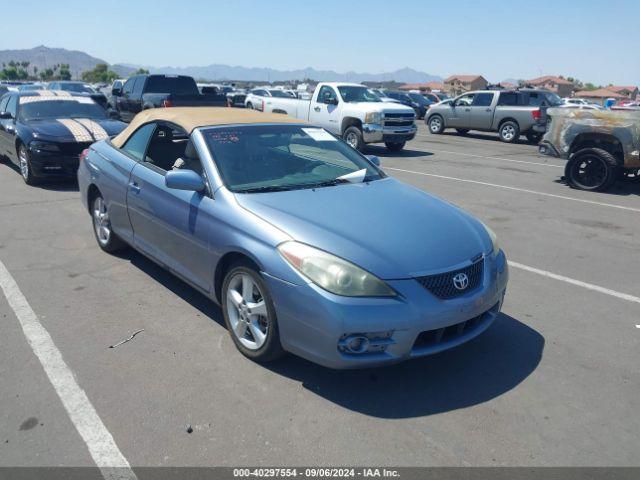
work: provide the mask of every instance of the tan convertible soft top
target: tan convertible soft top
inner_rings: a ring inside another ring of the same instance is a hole
[[[122,147],[132,133],[136,131],[140,126],[153,121],[161,120],[173,123],[181,127],[189,134],[196,128],[206,126],[237,124],[280,123],[306,123],[306,122],[281,114],[275,114],[263,113],[252,110],[221,107],[173,107],[171,108],[159,108],[146,110],[136,115],[129,125],[119,134],[112,139],[112,144],[118,148]]]

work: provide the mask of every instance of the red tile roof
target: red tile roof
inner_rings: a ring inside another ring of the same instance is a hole
[[[615,92],[619,93],[622,91],[627,91],[631,92],[635,91],[638,87],[634,86],[609,86],[605,89]]]
[[[588,91],[579,91],[574,94],[575,97],[592,98],[625,98],[625,96],[602,87],[601,89],[592,90]]]
[[[573,83],[561,77],[548,75],[528,80],[525,83],[533,85],[543,85],[549,83],[562,84],[567,85],[571,85]]]

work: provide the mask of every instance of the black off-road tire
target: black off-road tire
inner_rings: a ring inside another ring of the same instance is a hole
[[[568,161],[565,167],[565,179],[568,185],[572,188],[590,191],[605,191],[612,187],[619,175],[620,166],[614,156],[610,153],[602,149],[596,148],[585,148],[575,153]],[[592,170],[591,174],[587,173],[587,168]]]

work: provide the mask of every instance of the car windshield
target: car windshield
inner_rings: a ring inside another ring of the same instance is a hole
[[[283,98],[291,98],[291,95],[290,95],[285,92],[281,90],[269,90],[270,93],[272,97]]]
[[[60,83],[60,90],[81,93],[95,93],[95,90],[88,86],[80,83]]]
[[[418,103],[421,105],[429,105],[433,103],[427,99],[422,95],[418,93],[409,93],[408,95],[413,101]]]
[[[150,93],[162,93],[176,95],[200,95],[195,81],[190,77],[179,77],[161,76],[151,75],[148,79],[145,92]]]
[[[371,90],[363,86],[339,86],[338,89],[341,96],[344,101],[348,103],[367,102],[381,102],[380,97],[375,93]]]
[[[25,98],[36,98],[34,97],[21,97],[18,115],[19,119],[23,121],[42,119],[77,118],[87,118],[102,119],[106,118],[106,113],[104,109],[88,98],[83,98],[79,101],[74,100],[62,99],[39,101],[25,101]]]
[[[233,127],[203,129],[205,139],[224,182],[231,191],[241,193],[250,193],[291,190],[330,186],[349,181],[340,177],[357,172],[356,176],[362,181],[373,181],[384,177],[384,173],[369,162],[356,151],[323,129],[296,125],[253,125]]]

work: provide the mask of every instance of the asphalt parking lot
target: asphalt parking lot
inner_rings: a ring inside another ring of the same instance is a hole
[[[511,263],[509,288],[502,315],[488,331],[466,345],[434,356],[386,368],[354,371],[331,371],[291,356],[266,367],[250,362],[236,350],[224,327],[220,310],[202,295],[133,251],[114,257],[100,251],[94,240],[89,217],[73,184],[48,184],[37,188],[27,187],[13,168],[0,164],[0,258],[120,450],[131,466],[346,465],[441,466],[637,466],[640,453],[640,348],[640,184],[620,184],[607,194],[571,190],[559,181],[564,161],[536,155],[536,146],[502,144],[492,135],[430,135],[422,123],[418,135],[401,154],[390,154],[382,147],[371,147],[367,153],[379,155],[387,173],[456,204],[482,219],[495,230]],[[0,294],[0,466],[93,465],[92,457],[27,339],[14,308]],[[145,329],[131,341],[114,348],[107,348],[141,329]]]

